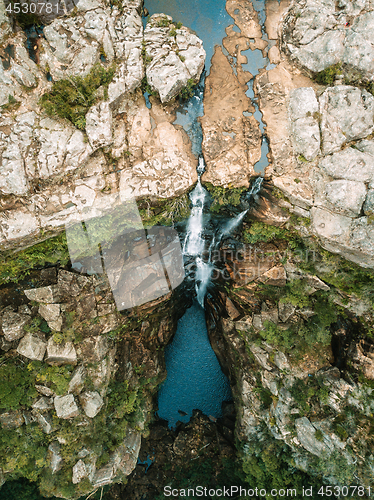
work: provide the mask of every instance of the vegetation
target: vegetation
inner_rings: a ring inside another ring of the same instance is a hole
[[[264,426],[262,440],[252,441],[244,447],[242,454],[242,465],[245,476],[245,482],[253,487],[263,488],[269,491],[273,488],[277,490],[282,489],[296,489],[299,495],[293,498],[299,498],[303,487],[308,487],[313,486],[313,496],[307,498],[317,499],[320,498],[317,494],[319,481],[302,471],[297,469],[293,462],[291,452],[288,446],[280,440],[276,440]]]
[[[230,205],[234,206],[238,206],[241,200],[241,196],[246,189],[247,188],[232,188],[226,189],[222,187],[214,185],[210,183],[205,183],[204,186],[208,191],[213,198],[213,202],[210,208],[211,212],[219,212],[223,208]]]
[[[254,244],[260,242],[268,242],[272,241],[276,239],[289,239],[289,233],[286,229],[273,226],[269,225],[259,222],[253,222],[249,228],[244,230],[243,234],[243,238],[246,243]]]
[[[189,78],[187,82],[186,87],[182,88],[178,95],[179,99],[183,101],[190,99],[194,94],[194,91],[197,84],[193,78]],[[180,56],[180,57],[183,62],[183,56]]]
[[[9,94],[8,99],[8,103],[1,105],[1,109],[4,111],[14,111],[20,107],[21,102],[16,100],[11,94]]]
[[[34,385],[35,383],[35,376],[27,372],[24,366],[14,363],[4,363],[0,368],[0,378],[1,382],[0,387],[0,408],[4,410],[15,410],[20,408],[23,406],[30,406],[37,395]]]
[[[101,64],[97,63],[91,70],[89,74],[83,77],[78,76],[60,80],[54,82],[51,91],[44,94],[41,98],[39,102],[49,116],[57,116],[67,119],[79,129],[84,129],[86,124],[85,116],[89,108],[98,100],[96,92],[101,86],[104,91],[104,97],[107,98],[108,87],[114,76],[115,70],[114,64],[106,70]]]
[[[374,95],[374,84],[372,81],[365,79],[361,73],[348,67],[342,65],[342,63],[338,63],[327,68],[320,72],[314,74],[314,80],[321,85],[326,85],[331,86],[334,82],[337,75],[343,75],[343,83],[346,85],[352,85],[361,87],[366,89],[366,90]]]
[[[0,285],[11,282],[17,283],[26,277],[30,273],[33,268],[41,268],[59,263],[61,265],[66,265],[69,261],[69,254],[65,232],[55,237],[50,238],[33,246],[17,252],[4,252],[0,254]]]

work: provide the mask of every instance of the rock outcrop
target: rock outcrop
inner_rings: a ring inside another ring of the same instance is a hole
[[[178,27],[172,23],[172,17],[162,14],[155,14],[148,19],[144,34],[146,61],[150,63],[146,65],[146,76],[151,89],[158,93],[162,103],[167,102],[178,95],[180,91],[190,83],[197,83],[204,67],[206,53],[203,48],[201,40],[186,27]]]
[[[371,0],[361,0],[352,2],[344,1],[334,2],[333,0],[325,1],[308,0],[304,2],[294,2],[285,19],[283,27],[283,48],[287,50],[293,59],[306,68],[314,72],[319,72],[330,66],[341,63],[359,73],[367,80],[371,80],[374,70],[374,37],[373,33],[374,19],[373,6]]]
[[[143,431],[152,411],[152,397],[155,387],[166,377],[161,346],[165,346],[174,332],[178,318],[183,311],[182,301],[171,294],[139,307],[137,312],[123,316],[116,310],[113,296],[107,278],[85,276],[62,269],[57,272],[52,267],[46,275],[45,286],[25,290],[19,306],[0,307],[1,346],[7,343],[7,357],[13,361],[0,367],[2,381],[8,380],[2,392],[17,409],[9,411],[1,405],[7,404],[3,397],[0,405],[0,423],[3,428],[15,432],[35,469],[35,451],[45,458],[35,477],[45,495],[54,495],[71,499],[128,476],[136,466]],[[11,452],[1,456],[1,465],[6,475],[12,472],[22,475],[26,474],[21,461],[15,460]],[[51,330],[48,305],[59,310],[60,330]],[[122,340],[115,341],[118,332]],[[43,470],[43,480],[38,476]],[[41,430],[34,434],[34,428]]]
[[[185,192],[197,179],[196,171],[197,159],[191,154],[191,145],[187,135],[182,129],[173,125],[176,103],[161,105],[158,98],[151,97],[152,109],[147,107],[139,87],[145,74],[144,61],[154,56],[154,63],[146,67],[151,85],[159,78],[154,87],[159,92],[163,103],[172,100],[185,85],[198,81],[204,65],[205,53],[200,40],[185,27],[178,28],[174,37],[171,19],[166,18],[171,28],[158,27],[156,19],[151,21],[144,36],[141,15],[142,0],[124,2],[123,8],[111,7],[96,1],[82,3],[72,15],[55,19],[47,25],[37,43],[36,54],[38,65],[31,59],[26,49],[26,37],[20,29],[16,34],[8,33],[7,46],[9,64],[5,64],[0,76],[0,103],[3,107],[0,123],[0,147],[2,154],[0,192],[3,196],[0,203],[0,246],[6,248],[34,242],[42,231],[57,232],[77,213],[93,205],[112,206],[130,196],[154,198],[171,198]],[[88,109],[76,128],[70,121],[53,116],[47,117],[39,101],[40,96],[51,90],[53,81],[86,76],[97,69],[99,64],[106,71],[114,71],[114,75],[106,89],[102,86],[96,90],[96,102]],[[168,59],[177,58],[172,80]],[[22,69],[24,76],[20,84],[21,73],[15,67]],[[166,71],[168,78],[162,78]]]

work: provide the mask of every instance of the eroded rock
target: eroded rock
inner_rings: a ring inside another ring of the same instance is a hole
[[[66,419],[73,418],[79,415],[79,410],[74,398],[73,394],[69,394],[65,396],[56,396],[54,399],[54,404],[57,415],[60,418]]]
[[[17,348],[17,352],[22,355],[32,360],[41,361],[43,360],[47,345],[46,342],[31,333],[27,333],[22,339],[19,344]]]

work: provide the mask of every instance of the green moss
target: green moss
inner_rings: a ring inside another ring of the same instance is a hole
[[[315,439],[320,442],[324,441],[323,440],[323,434],[321,430],[320,429],[316,429],[315,434]]]
[[[44,241],[26,249],[15,253],[8,251],[0,254],[0,285],[11,282],[18,282],[28,275],[33,268],[42,268],[48,265],[53,265],[58,263],[65,266],[69,261],[69,255],[65,233]]]
[[[85,127],[85,116],[88,110],[98,100],[95,94],[99,87],[104,87],[104,97],[107,92],[108,87],[114,76],[115,70],[114,64],[106,70],[101,64],[97,63],[91,70],[89,74],[83,77],[78,76],[60,80],[54,82],[51,91],[43,95],[39,101],[39,103],[49,116],[56,116],[67,119],[71,122],[78,128],[83,130]]]
[[[324,69],[323,71],[319,72],[314,75],[314,79],[318,84],[331,86],[334,82],[337,75],[342,73],[342,67],[341,63],[339,63]]]
[[[6,104],[1,105],[1,109],[4,111],[14,111],[18,109],[21,103],[21,102],[16,100],[13,96],[9,94],[8,99],[8,103]]]
[[[274,226],[268,225],[261,222],[253,222],[249,228],[244,230],[243,234],[243,238],[246,243],[254,244],[260,242],[268,242],[272,241],[276,239],[289,239],[290,233],[285,229]]]
[[[190,99],[194,94],[195,86],[196,88],[197,83],[194,79],[190,78],[187,82],[186,87],[182,88],[178,95],[179,99],[183,101]]]
[[[23,368],[25,367],[18,364],[8,362],[0,366],[0,378],[1,382],[0,387],[0,408],[7,410],[11,409],[15,410],[22,407],[31,405],[34,399],[38,394],[34,387],[35,383],[35,374],[31,374]]]
[[[168,27],[171,23],[171,21],[170,20],[165,18],[166,19],[162,19],[157,22],[156,26],[159,27]]]
[[[211,212],[219,212],[223,208],[229,205],[236,206],[240,204],[241,199],[241,195],[246,191],[246,187],[238,188],[224,188],[220,186],[215,186],[210,183],[205,183],[204,186],[208,191],[213,198],[213,202],[210,208]]]

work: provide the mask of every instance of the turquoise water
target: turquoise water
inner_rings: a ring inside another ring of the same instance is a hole
[[[172,343],[165,349],[165,356],[167,371],[167,378],[159,392],[158,404],[159,408],[158,415],[169,422],[169,426],[174,427],[177,421],[188,422],[194,409],[200,409],[204,414],[217,418],[222,416],[221,403],[232,399],[230,387],[227,377],[223,373],[209,341],[205,319],[205,311],[195,302],[179,321],[176,333]]]
[[[207,54],[206,61],[206,70],[208,75],[209,71],[211,58],[214,52],[214,46],[222,44],[222,39],[226,36],[225,27],[234,23],[233,19],[229,16],[225,9],[226,0],[145,0],[145,6],[151,15],[158,13],[163,13],[172,16],[175,22],[179,22],[195,31],[197,35],[203,42],[204,48]]]

